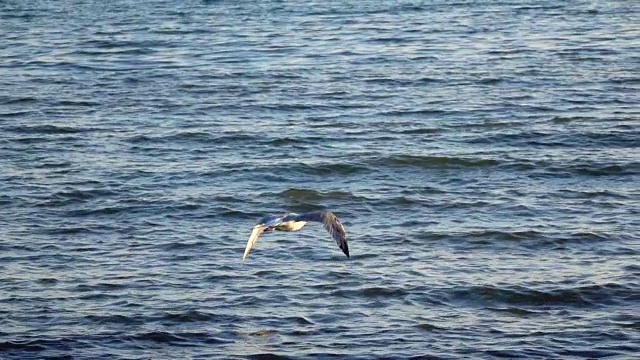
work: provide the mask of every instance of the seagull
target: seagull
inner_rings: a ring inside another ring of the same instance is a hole
[[[243,263],[251,250],[255,245],[260,235],[276,230],[292,232],[300,230],[308,222],[319,222],[323,224],[325,228],[334,239],[341,250],[349,257],[349,252],[344,227],[335,215],[331,212],[317,212],[313,213],[300,214],[292,213],[288,213],[281,216],[268,216],[264,218],[254,227],[247,244],[242,261]]]

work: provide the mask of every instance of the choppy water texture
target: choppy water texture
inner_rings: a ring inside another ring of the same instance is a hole
[[[9,1],[0,1],[0,359],[271,358],[472,358],[632,358],[640,352],[639,127],[639,6],[633,1],[450,2],[446,1]],[[266,213],[333,210],[345,224],[352,256],[348,260],[320,226],[309,226],[299,233],[266,234],[243,267],[240,260],[251,228]]]

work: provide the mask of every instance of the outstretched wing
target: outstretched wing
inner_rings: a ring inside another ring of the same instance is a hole
[[[254,227],[246,246],[246,248],[242,260],[243,264],[250,251],[255,245],[259,237],[264,232],[266,228],[264,225],[260,224]]]
[[[308,213],[295,216],[295,221],[319,222],[323,223],[324,227],[334,239],[341,250],[342,250],[348,258],[349,254],[348,244],[346,238],[346,234],[343,226],[337,217],[331,212],[322,212],[318,213]]]

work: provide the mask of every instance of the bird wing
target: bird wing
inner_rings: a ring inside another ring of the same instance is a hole
[[[340,249],[344,252],[347,257],[349,257],[349,251],[344,228],[342,224],[336,216],[331,212],[321,212],[317,213],[309,213],[298,215],[293,218],[297,221],[318,222],[322,222],[324,227],[336,242]]]
[[[260,236],[264,232],[266,228],[264,225],[260,224],[254,227],[246,246],[242,261],[244,264],[244,262],[250,251],[255,245],[257,241]]]

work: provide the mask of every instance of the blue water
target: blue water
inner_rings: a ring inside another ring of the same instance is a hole
[[[457,1],[112,1],[0,1],[0,359],[209,359],[213,358],[426,359],[531,358],[632,359],[640,352],[640,150],[640,55],[640,8],[634,1]],[[299,232],[264,234],[244,265],[240,263],[251,228],[266,214],[331,210],[345,223],[351,258],[345,257],[321,226],[310,224]]]

